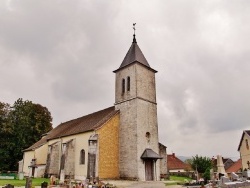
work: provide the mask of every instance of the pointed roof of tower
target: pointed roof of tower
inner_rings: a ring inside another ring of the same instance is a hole
[[[137,62],[146,67],[154,71],[154,72],[158,72],[157,71],[151,68],[148,62],[142,52],[138,45],[134,33],[133,37],[133,41],[132,44],[129,49],[125,57],[120,66],[117,70],[113,71],[115,72],[127,66]]]
[[[134,34],[134,36],[133,41],[131,46],[126,55],[120,67],[119,68],[125,67],[126,66],[132,63],[137,61],[138,62],[148,67],[150,67],[150,66],[147,61],[141,50],[138,45],[136,39]]]

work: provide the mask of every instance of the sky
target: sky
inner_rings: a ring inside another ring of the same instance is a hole
[[[108,1],[104,0],[0,0],[0,101],[12,104],[19,98],[46,106],[52,114],[54,127],[63,122],[95,112],[114,105],[115,97],[115,74],[112,72],[118,68],[132,43],[133,29],[132,23],[136,23],[136,38],[139,46],[151,67],[159,72],[156,75],[156,85],[159,137],[159,141],[167,147],[167,153],[174,153],[179,156],[193,156],[197,155],[210,157],[220,155],[236,160],[241,156],[237,150],[243,130],[249,130],[250,118],[250,62],[250,10],[250,1],[244,0],[114,0]]]

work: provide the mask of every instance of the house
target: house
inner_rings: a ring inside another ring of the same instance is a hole
[[[249,146],[250,142],[250,130],[244,130],[242,134],[240,142],[238,148],[239,153],[240,151],[240,157],[242,161],[242,169],[245,170],[250,169],[250,150]]]
[[[226,171],[226,172],[230,178],[231,176],[232,178],[231,174],[233,173],[237,173],[235,174],[243,172],[242,171],[242,161],[243,160],[239,159],[235,162],[233,162],[235,163],[231,165]]]
[[[62,181],[66,178],[70,178],[83,180],[87,178],[93,178],[97,177],[102,178],[144,180],[160,180],[161,174],[167,174],[166,163],[166,146],[159,144],[158,133],[156,92],[155,83],[155,74],[157,71],[151,68],[138,45],[134,33],[132,44],[120,66],[114,72],[116,76],[115,85],[115,102],[114,106],[62,123],[49,132],[36,143],[24,150],[22,171],[27,175],[36,177],[41,176],[49,176],[53,175],[57,177]]]
[[[186,171],[191,169],[190,165],[189,165],[185,163],[177,157],[176,157],[175,153],[171,153],[173,154],[168,154],[167,157],[167,168],[169,172],[186,172]]]
[[[222,157],[222,161],[224,165],[225,170],[226,170],[231,167],[234,163],[235,162],[231,159],[230,158],[226,158]],[[214,167],[217,167],[217,158],[212,158],[212,160]]]

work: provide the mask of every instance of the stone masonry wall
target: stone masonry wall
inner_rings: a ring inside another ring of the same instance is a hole
[[[167,156],[166,147],[163,145],[159,143],[159,153],[162,158],[161,160],[160,158],[160,173],[162,176],[166,176],[167,174]]]
[[[121,70],[116,73],[116,99],[115,103],[116,109],[120,109],[120,166],[120,178],[145,180],[145,166],[143,162],[140,158],[144,150],[148,147],[152,149],[157,153],[159,153],[158,142],[157,108],[156,104],[155,81],[155,74],[150,70],[139,64],[134,64]],[[122,93],[122,79],[126,79],[129,75],[130,79],[130,91],[127,91],[127,83],[125,84],[126,88],[124,93]],[[160,175],[159,163],[159,159],[156,164],[156,174],[158,180]],[[150,143],[146,143],[146,132],[149,132],[151,136]]]
[[[137,101],[137,150],[138,170],[138,175],[140,180],[145,180],[145,165],[142,159],[140,158],[145,149],[148,148],[152,149],[155,152],[159,154],[158,139],[158,133],[157,116],[157,112],[156,104],[152,103],[139,99]],[[155,180],[159,180],[160,176],[159,161],[158,159],[156,163],[156,168],[155,173],[154,171]],[[150,136],[149,140],[146,136],[147,131],[150,135]]]
[[[57,143],[51,146],[52,147],[51,149],[50,158],[49,167],[48,174],[52,174],[57,175],[59,174],[59,164],[60,158],[59,160],[60,146],[60,142]]]
[[[120,171],[120,177],[123,179],[138,179],[137,162],[137,134],[136,129],[137,131],[137,125],[136,121],[137,117],[136,108],[136,101],[134,100],[130,100],[132,101],[127,101],[126,104],[123,103],[116,105],[116,109],[120,109],[120,120],[119,135],[119,139],[120,147],[119,145],[120,153],[119,151],[120,159],[119,165]]]
[[[65,160],[65,167],[64,169],[65,175],[75,175],[75,159],[74,161],[75,157],[75,140],[71,140],[73,141],[68,142],[66,147]]]

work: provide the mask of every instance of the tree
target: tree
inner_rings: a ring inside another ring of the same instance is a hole
[[[8,117],[10,110],[10,106],[9,104],[0,102],[0,162],[0,171],[8,168],[8,163],[10,155],[8,150],[5,149],[10,145],[10,139],[11,131],[9,122]]]
[[[203,176],[206,183],[208,180],[210,180],[211,176],[210,178],[210,170],[212,169],[208,168],[207,168],[205,172],[204,171]]]
[[[52,118],[50,113],[47,108],[39,104],[35,104],[28,100],[24,101],[22,99],[18,99],[11,108],[7,116],[7,122],[9,133],[8,138],[9,136],[9,140],[6,146],[6,150],[9,156],[12,160],[8,161],[7,170],[17,170],[18,161],[22,160],[23,155],[22,151],[30,146],[39,140],[44,133],[46,133],[52,129]]]
[[[211,169],[212,167],[212,162],[210,158],[206,157],[204,157],[196,155],[197,156],[193,156],[191,160],[191,166],[195,171],[196,169],[199,173],[203,173],[207,170],[205,169],[209,169],[207,168]]]

